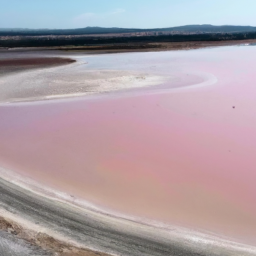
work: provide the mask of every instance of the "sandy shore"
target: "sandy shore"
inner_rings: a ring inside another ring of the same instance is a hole
[[[1,203],[2,229],[18,235],[31,243],[51,252],[58,252],[58,255],[105,255],[104,253],[115,255],[136,255],[140,256],[147,255],[182,255],[186,256],[209,255],[256,255],[255,247],[232,242],[214,235],[208,235],[193,230],[153,223],[144,219],[139,220],[116,214],[103,208],[89,207],[88,203],[77,197],[76,201],[71,195],[62,194],[56,190],[48,190],[43,186],[28,180],[18,179],[16,175],[7,177],[7,173],[3,171],[0,183]],[[149,73],[145,70],[139,70],[135,72],[111,69],[107,70],[94,68],[94,62],[90,62],[90,69],[86,70],[88,63],[76,56],[77,62],[73,63],[69,60],[65,63],[70,65],[45,69],[47,60],[55,66],[57,58],[42,60],[34,61],[23,59],[16,63],[20,63],[21,67],[33,65],[37,67],[36,71],[24,70],[20,73],[11,73],[3,75],[0,80],[2,103],[22,101],[28,101],[77,96],[120,90],[121,89],[129,91],[131,85],[135,88],[152,88],[156,85],[172,81],[181,86],[187,86],[195,84],[202,87],[215,84],[217,80],[216,76],[205,73],[205,77],[196,73],[186,74],[191,84],[185,84],[186,80],[179,81],[181,73],[177,72],[170,76],[156,72]],[[13,60],[5,60],[4,68],[13,68]],[[165,91],[166,86],[158,87],[156,92],[161,93]],[[2,104],[1,109],[8,108],[7,104]],[[15,103],[8,106],[15,108]],[[80,202],[75,206],[73,201]],[[29,79],[33,83],[26,83]],[[79,81],[83,80],[83,86]],[[123,107],[127,109],[128,104]],[[29,125],[33,123],[28,120]],[[30,129],[28,125],[25,129]]]

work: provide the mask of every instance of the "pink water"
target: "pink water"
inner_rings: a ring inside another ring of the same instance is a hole
[[[85,199],[96,204],[129,214],[153,219],[181,226],[212,232],[229,238],[256,246],[256,71],[256,47],[226,47],[213,49],[160,53],[144,53],[101,56],[91,62],[99,61],[103,68],[111,63],[119,68],[144,67],[140,69],[150,70],[149,63],[155,63],[158,74],[192,74],[196,72],[199,81],[203,81],[200,74],[204,74],[204,80],[208,73],[216,77],[218,81],[214,84],[180,89],[167,89],[168,85],[137,91],[103,96],[80,98],[76,99],[0,106],[0,165],[30,177],[46,185]],[[192,84],[196,81],[189,81],[190,75],[188,79],[169,81],[170,87]],[[116,65],[122,63],[127,60],[127,66]]]

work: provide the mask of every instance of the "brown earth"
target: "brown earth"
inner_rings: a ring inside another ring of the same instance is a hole
[[[46,58],[44,57],[42,58],[24,58],[4,59],[0,59],[0,76],[6,75],[11,73],[15,73],[27,70],[42,68],[52,67],[62,65],[70,64],[74,62],[75,62],[75,60],[67,58],[50,57]]]
[[[46,66],[52,65],[56,65],[67,64],[75,62],[76,61],[71,59],[65,58],[59,58],[55,57],[53,58],[26,58],[8,59],[0,59],[0,67],[13,66],[35,66],[48,65]]]
[[[70,51],[84,51],[88,53],[113,53],[124,52],[159,51],[182,50],[186,50],[203,48],[207,47],[226,46],[238,45],[247,44],[256,44],[256,39],[251,39],[249,40],[237,40],[215,41],[205,41],[171,42],[166,42],[144,43],[132,43],[112,44],[108,44],[84,46],[72,46],[54,47],[51,49]]]
[[[0,217],[0,229],[9,233],[16,237],[24,240],[30,243],[29,244],[38,246],[43,249],[48,251],[57,256],[75,256],[73,255],[80,256],[111,256],[107,254],[77,247],[67,243],[60,241],[44,233],[37,233],[31,230],[27,230],[18,224],[10,220]]]

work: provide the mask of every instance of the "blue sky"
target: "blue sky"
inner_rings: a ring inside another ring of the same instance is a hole
[[[238,25],[249,25],[256,26],[256,17],[255,13],[256,7],[256,0],[129,0],[125,1],[111,0],[0,0],[0,28],[77,28],[89,26],[136,28],[147,28],[168,27],[191,24],[208,24],[221,25],[225,24]]]

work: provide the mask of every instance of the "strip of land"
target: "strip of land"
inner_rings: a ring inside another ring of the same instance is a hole
[[[107,53],[132,52],[141,52],[160,51],[183,50],[197,49],[209,47],[227,46],[248,44],[249,45],[256,45],[256,39],[244,39],[242,40],[233,40],[211,41],[195,41],[173,42],[163,42],[159,41],[153,42],[135,42],[113,43],[84,44],[82,45],[78,44],[74,44],[53,46],[44,46],[36,47],[32,46],[30,47],[20,48],[17,46],[12,48],[4,47],[0,48],[1,49],[5,51],[9,49],[12,51],[18,51],[41,50],[51,50],[74,51],[85,52],[90,54]]]
[[[91,45],[79,46],[71,45],[69,46],[51,47],[51,49],[59,50],[72,51],[83,51],[87,52],[91,54],[104,53],[108,53],[131,52],[140,52],[161,51],[184,50],[198,49],[202,48],[211,47],[226,46],[245,45],[252,45],[256,44],[256,39],[252,39],[250,40],[235,40],[213,41],[197,41],[175,42],[163,42],[133,43],[111,44]]]
[[[74,60],[70,59],[59,58],[55,57],[56,58],[39,58],[13,59],[4,59],[0,60],[0,69],[1,67],[26,66],[30,67],[33,66],[42,66],[46,65],[48,66],[66,64],[75,62]]]
[[[17,73],[22,71],[35,69],[42,68],[52,67],[56,66],[69,64],[75,62],[75,60],[67,58],[50,57],[48,58],[40,57],[42,58],[36,57],[32,57],[34,58],[14,58],[0,59],[0,76],[6,75],[12,73]]]

